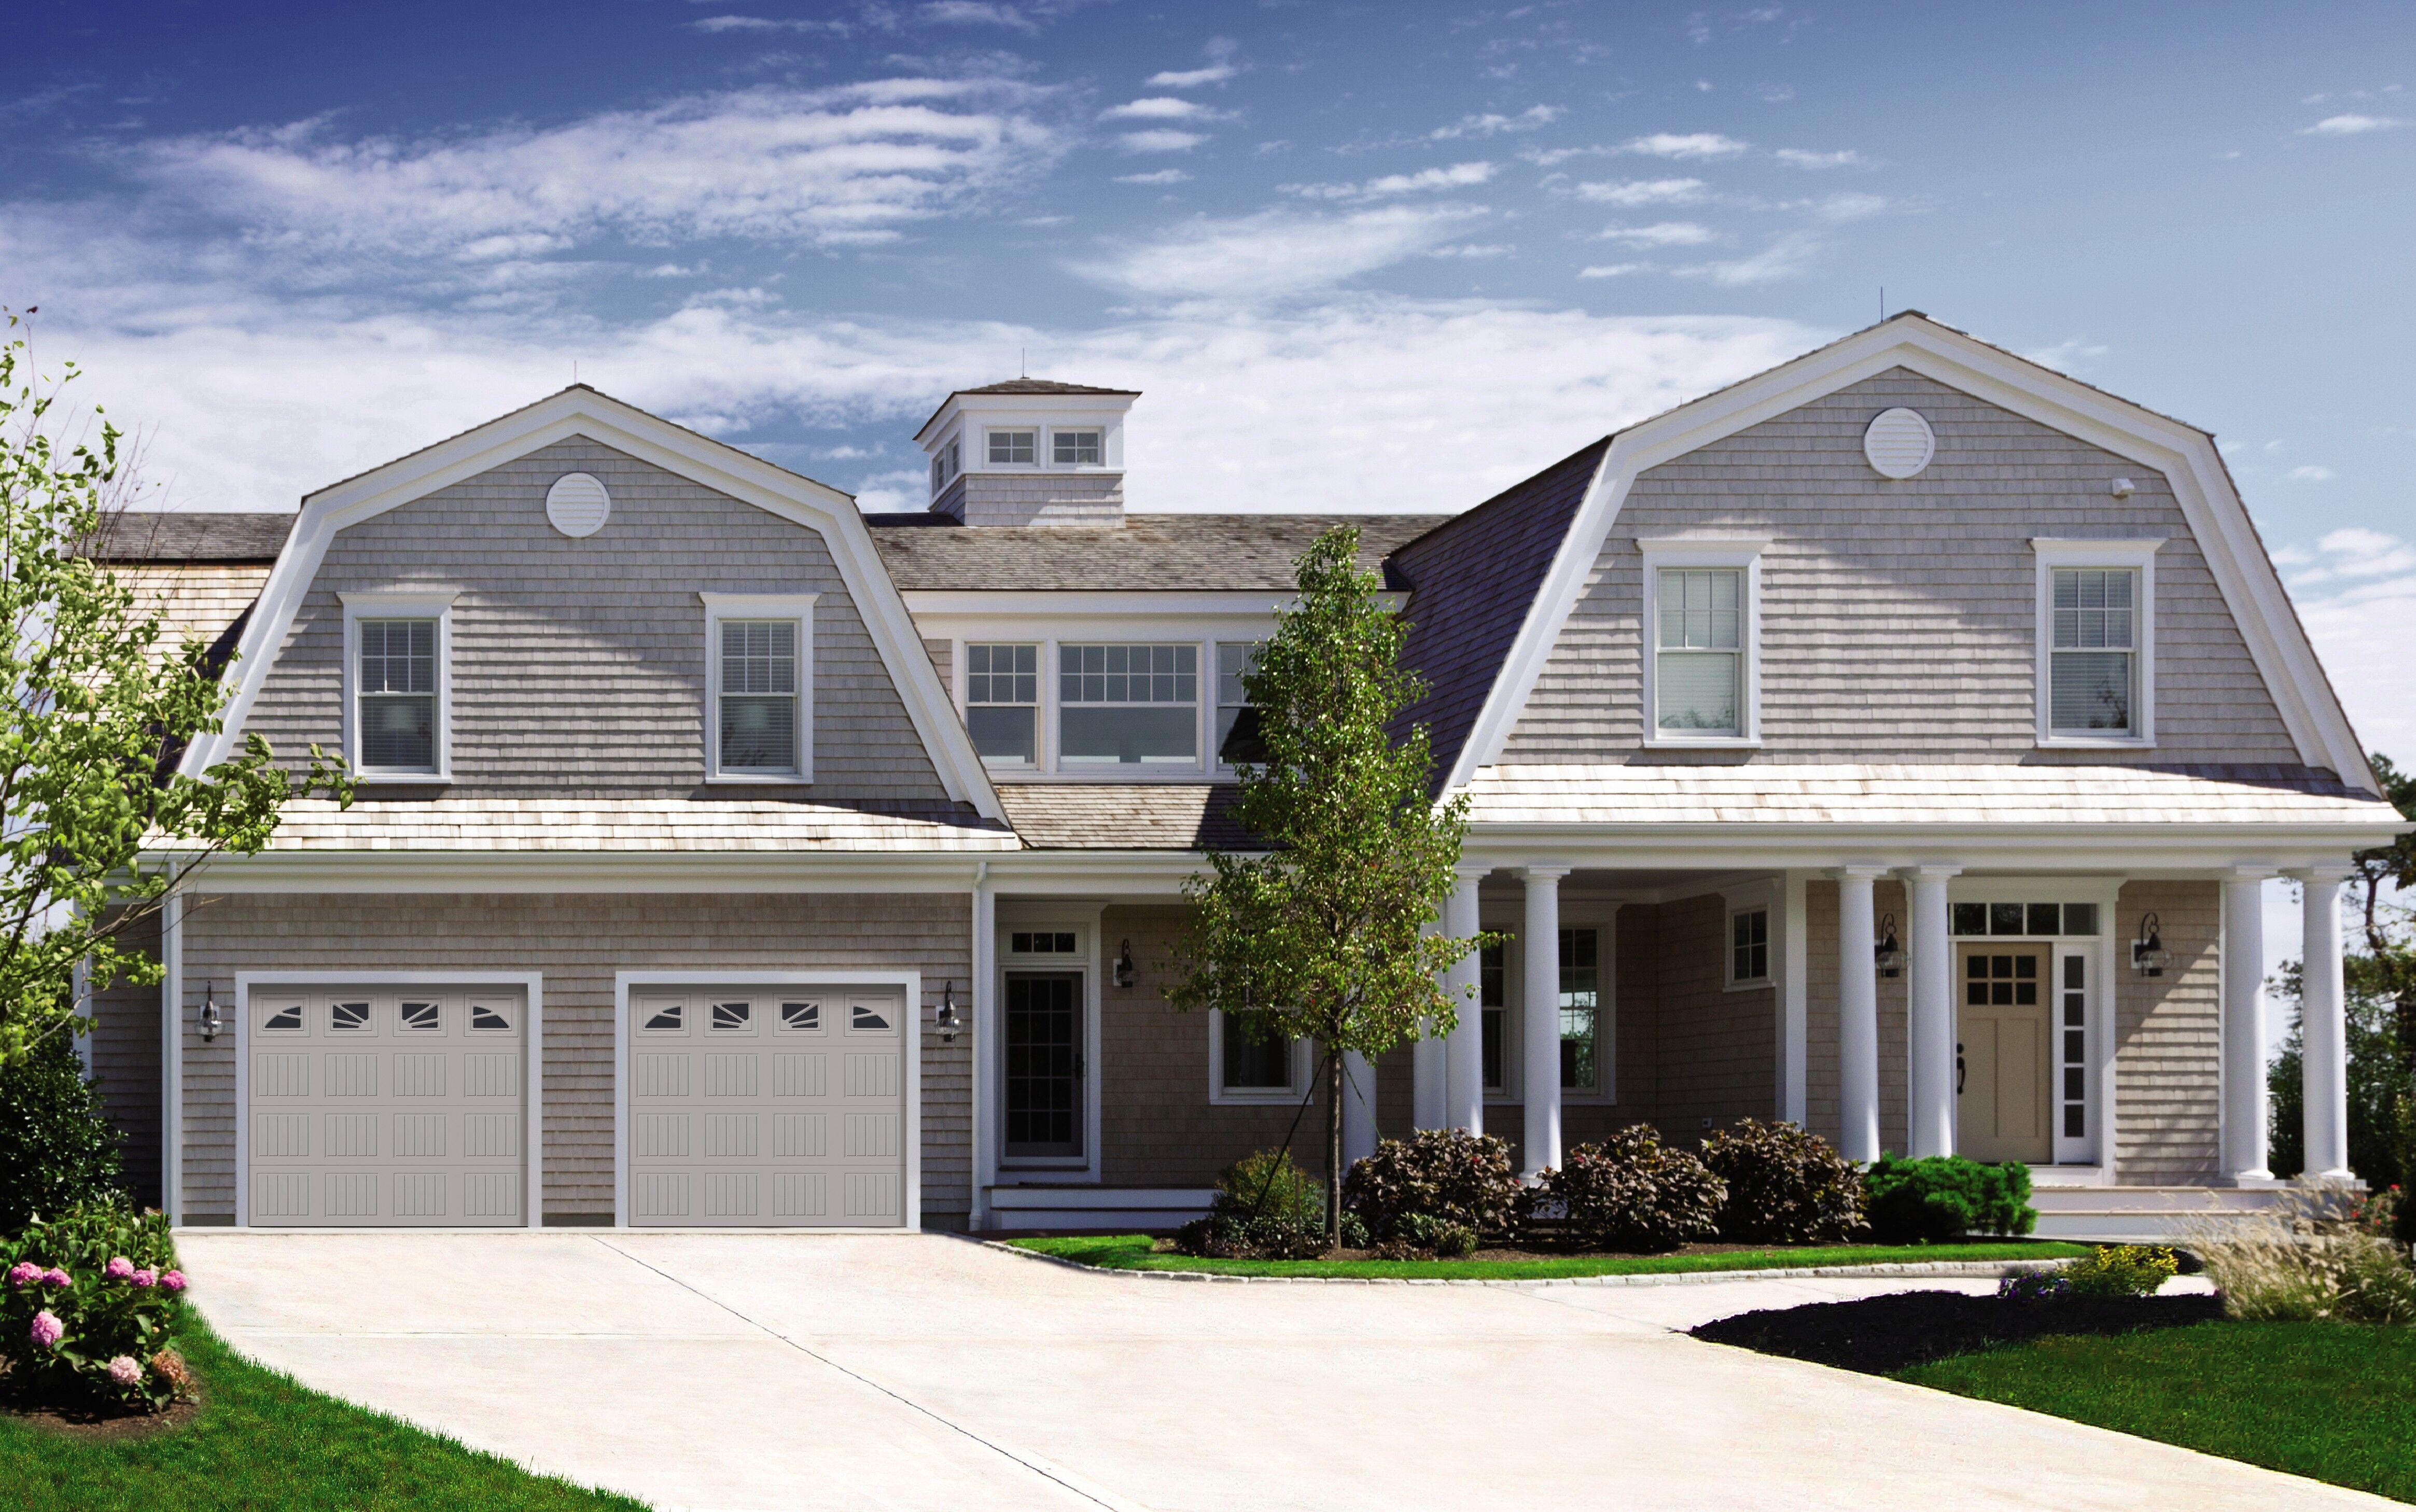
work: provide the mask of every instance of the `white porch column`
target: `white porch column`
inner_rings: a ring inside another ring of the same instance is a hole
[[[2308,869],[2292,874],[2303,886],[2303,1095],[2305,1179],[2348,1179],[2347,1059],[2339,896],[2350,870],[2344,867]]]
[[[162,1144],[161,1185],[162,1211],[172,1225],[180,1224],[185,1215],[182,1150],[183,1124],[183,898],[174,867],[169,871],[170,889],[162,900],[160,915],[162,964],[161,1003]]]
[[[981,863],[973,893],[970,961],[973,1017],[972,1056],[974,1187],[969,1225],[977,1232],[989,1226],[989,1190],[997,1182],[1000,1108],[1000,1019],[995,962],[996,922],[994,885],[988,879],[988,863]]]
[[[1948,896],[1948,881],[1962,869],[1954,866],[1925,865],[1910,869],[1905,875],[1910,898],[1910,970],[1908,1155],[1914,1158],[1955,1154],[1955,1103],[1954,1077],[1955,1023],[1954,997],[1953,944]]]
[[[1376,1069],[1366,1057],[1354,1051],[1346,1051],[1343,1057],[1344,1087],[1342,1137],[1344,1169],[1373,1153],[1378,1140],[1378,1128],[1375,1112]]]
[[[1472,950],[1450,969],[1445,984],[1458,1017],[1447,1041],[1447,1126],[1479,1135],[1485,1131],[1482,1044],[1482,1008],[1478,996],[1480,960]],[[1478,885],[1491,867],[1464,861],[1456,868],[1456,885],[1445,906],[1444,930],[1449,938],[1466,939],[1479,930]]]
[[[2221,978],[2221,1051],[2223,1091],[2222,1174],[2239,1183],[2271,1180],[2267,1160],[2268,1102],[2264,1071],[2263,1016],[2262,884],[2270,873],[2261,869],[2242,867],[2235,869],[2222,881]]]
[[[1412,1125],[1419,1130],[1445,1127],[1447,1123],[1446,1073],[1446,1048],[1443,1041],[1433,1035],[1430,1021],[1421,1021],[1420,1036],[1412,1045]],[[1424,936],[1438,936],[1442,930],[1440,921],[1431,921],[1420,930]]]
[[[1559,911],[1558,887],[1569,869],[1531,865],[1522,870],[1525,886],[1523,993],[1522,997],[1524,1084],[1523,1173],[1532,1176],[1544,1168],[1560,1165],[1562,1150]]]
[[[1874,881],[1887,869],[1878,866],[1848,866],[1832,871],[1839,889],[1837,963],[1839,1027],[1838,1039],[1841,1136],[1839,1153],[1849,1159],[1863,1162],[1874,1161],[1880,1153],[1878,1069],[1877,979],[1875,955]]]

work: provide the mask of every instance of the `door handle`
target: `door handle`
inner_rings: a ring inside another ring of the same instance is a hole
[[[1959,1097],[1964,1092],[1967,1067],[1964,1056],[1964,1045],[1959,1041],[1956,1046],[1955,1064],[1955,1093]]]

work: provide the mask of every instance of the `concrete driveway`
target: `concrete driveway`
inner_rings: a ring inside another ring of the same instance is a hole
[[[1365,1287],[1184,1284],[1074,1272],[950,1238],[543,1232],[532,1234],[260,1233],[195,1231],[178,1238],[205,1315],[238,1349],[307,1383],[552,1473],[628,1492],[666,1508],[1406,1509],[2026,1508],[2269,1512],[2396,1504],[2097,1429],[1844,1372],[1704,1344],[1669,1331],[1738,1310],[1939,1283],[1868,1280],[1609,1288]]]

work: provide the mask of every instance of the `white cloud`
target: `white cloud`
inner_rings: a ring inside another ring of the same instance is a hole
[[[1778,161],[1795,167],[1812,170],[1820,170],[1854,166],[1866,166],[1866,159],[1853,150],[1820,152],[1792,148],[1781,148],[1774,155]]]
[[[1621,263],[1623,264],[1589,265],[1580,269],[1578,276],[1582,279],[1593,280],[1615,278],[1651,270],[1653,265],[1638,262]]]
[[[1755,286],[1802,276],[1823,247],[1820,240],[1802,233],[1789,233],[1780,236],[1762,251],[1742,259],[1702,265],[1677,270],[1684,275],[1702,278],[1722,286],[1739,287]]]
[[[1115,182],[1137,185],[1170,185],[1188,181],[1192,175],[1185,171],[1175,167],[1155,171],[1116,176]]]
[[[1279,186],[1279,191],[1310,200],[1358,202],[1424,192],[1447,190],[1482,185],[1492,178],[1496,170],[1491,162],[1476,161],[1382,176],[1358,183],[1332,184],[1294,184]]]
[[[1073,271],[1095,281],[1141,295],[1163,297],[1246,298],[1292,295],[1333,285],[1414,256],[1444,242],[1485,211],[1468,206],[1387,206],[1338,216],[1315,216],[1277,210],[1228,219],[1201,217],[1169,227],[1150,239],[1114,245],[1103,255],[1072,263]]]
[[[2325,118],[2300,131],[2301,135],[2337,136],[2350,136],[2394,129],[2407,124],[2403,119],[2358,113],[2345,113]]]
[[[1695,222],[1675,221],[1631,227],[1613,226],[1597,233],[1593,239],[1610,241],[1632,247],[1666,247],[1704,245],[1717,239],[1716,234],[1708,228]]]
[[[1593,203],[1625,207],[1692,203],[1701,198],[1706,187],[1703,180],[1688,177],[1615,182],[1585,182],[1576,185],[1573,191],[1578,198]]]
[[[1120,146],[1128,153],[1152,153],[1185,151],[1209,139],[1205,135],[1179,130],[1162,129],[1123,134],[1118,140]]]
[[[1037,32],[1038,25],[1017,6],[982,0],[928,0],[917,12],[923,21],[942,24],[997,25],[1030,33]]]
[[[1218,118],[1218,113],[1193,101],[1170,97],[1153,97],[1135,99],[1101,112],[1100,120],[1195,120]]]
[[[1890,202],[1880,195],[1859,192],[1848,192],[1832,195],[1814,204],[1811,208],[1820,219],[1835,222],[1842,222],[1864,219],[1881,213],[1888,208]]]
[[[1512,255],[1517,251],[1514,244],[1457,244],[1440,247],[1432,249],[1425,255],[1436,258],[1483,260]]]
[[[731,14],[725,14],[699,19],[688,23],[690,28],[710,34],[783,32],[824,32],[844,35],[853,29],[849,23],[836,20],[774,19]]]
[[[1195,69],[1184,70],[1164,70],[1151,76],[1144,82],[1152,87],[1186,88],[1226,82],[1236,76],[1239,70],[1231,65],[1219,64]]]
[[[2276,552],[2300,618],[2367,750],[2378,749],[2403,762],[2416,757],[2416,658],[2380,654],[2416,617],[2416,543],[2368,527],[2347,527],[2328,533],[2310,547],[2295,544]]]
[[[2061,370],[2069,370],[2083,362],[2106,355],[2109,348],[2105,344],[2091,342],[2076,338],[2044,348],[2031,350],[2021,354],[2026,359]]]
[[[1435,129],[1428,133],[1429,140],[1453,140],[1469,137],[1487,137],[1505,132],[1521,132],[1538,129],[1551,123],[1565,113],[1560,108],[1548,105],[1536,105],[1513,116],[1488,113],[1465,115],[1458,121]]]
[[[2335,475],[2330,467],[2314,464],[2296,466],[2287,475],[2291,480],[2318,482],[2332,480]]]
[[[1717,133],[1704,132],[1681,134],[1665,132],[1634,138],[1623,144],[1619,150],[1627,154],[1652,156],[1673,159],[1717,159],[1737,156],[1749,150],[1748,144]]]

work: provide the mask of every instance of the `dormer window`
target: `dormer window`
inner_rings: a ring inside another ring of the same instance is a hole
[[[1032,465],[1035,460],[1036,432],[1030,430],[994,430],[989,432],[988,461],[992,465]]]
[[[452,593],[348,593],[342,596],[345,643],[346,753],[355,774],[363,781],[413,783],[447,780],[450,766],[449,668]]]
[[[1098,429],[1084,430],[1056,430],[1051,434],[1052,447],[1051,461],[1054,466],[1097,466],[1102,461],[1102,433]]]
[[[952,439],[933,454],[931,464],[931,490],[935,497],[953,482],[961,470],[961,446],[959,440]]]

